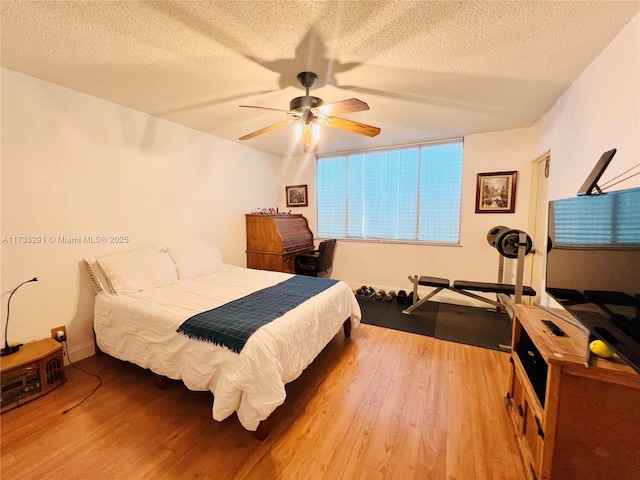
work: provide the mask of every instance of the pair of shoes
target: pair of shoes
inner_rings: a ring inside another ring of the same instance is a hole
[[[386,297],[386,293],[384,290],[379,290],[375,296],[375,299],[379,301]]]
[[[399,290],[399,291],[396,298],[398,304],[403,304],[406,302],[407,296],[406,291],[402,290]]]
[[[385,297],[385,301],[390,302],[396,297],[396,294],[394,290],[390,290]]]

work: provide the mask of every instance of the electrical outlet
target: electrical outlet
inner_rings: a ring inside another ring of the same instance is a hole
[[[59,341],[60,342],[65,341],[67,340],[66,327],[67,326],[62,326],[51,329],[51,337],[55,340]],[[59,333],[57,332],[62,332],[62,339]]]

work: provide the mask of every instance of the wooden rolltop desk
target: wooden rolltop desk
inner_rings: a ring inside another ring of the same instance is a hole
[[[314,248],[313,236],[308,226],[307,220],[304,216],[297,214],[274,215],[266,214],[246,214],[247,267],[257,269],[294,273],[295,257],[298,255],[312,252]]]

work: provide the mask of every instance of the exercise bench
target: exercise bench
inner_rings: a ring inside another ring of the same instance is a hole
[[[410,314],[442,290],[447,289],[483,302],[488,303],[502,310],[507,310],[504,304],[473,293],[471,291],[511,295],[515,295],[536,296],[535,290],[528,286],[521,286],[522,291],[518,293],[516,285],[500,283],[494,283],[478,282],[455,280],[452,286],[448,279],[438,277],[420,276],[415,275],[407,278],[413,283],[413,304],[402,312],[405,314]],[[418,301],[418,294],[417,290],[419,285],[426,286],[435,288],[428,295]]]

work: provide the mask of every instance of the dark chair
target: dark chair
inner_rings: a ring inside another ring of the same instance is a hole
[[[297,256],[295,262],[295,273],[298,274],[317,277],[319,273],[328,271],[332,267],[335,248],[336,243],[336,239],[323,240],[319,245],[318,250],[314,250],[311,254]]]

